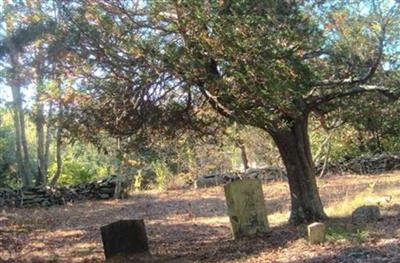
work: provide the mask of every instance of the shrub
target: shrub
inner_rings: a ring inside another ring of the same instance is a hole
[[[152,167],[155,173],[156,177],[156,187],[158,190],[162,190],[166,189],[167,184],[168,180],[172,177],[172,174],[169,168],[165,162],[166,161],[156,161],[152,163]]]

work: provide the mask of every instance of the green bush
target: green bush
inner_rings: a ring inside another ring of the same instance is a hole
[[[328,227],[326,234],[326,237],[328,241],[337,242],[335,241],[345,240],[349,240],[351,236],[351,233],[346,229],[342,227],[336,226],[332,227]]]
[[[157,189],[162,190],[166,189],[169,179],[172,178],[172,173],[169,168],[165,161],[156,161],[152,163],[152,167],[155,173],[156,177],[156,185]]]
[[[58,183],[60,185],[73,185],[85,182],[92,180],[96,178],[96,169],[91,167],[91,165],[87,163],[83,163],[75,160],[64,160],[63,162],[62,171]],[[49,174],[54,175],[56,171],[56,164],[52,163],[49,167]]]

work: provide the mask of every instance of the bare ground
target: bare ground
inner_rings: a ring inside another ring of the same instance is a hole
[[[104,262],[103,250],[99,230],[101,226],[120,219],[144,218],[145,220],[152,254],[158,257],[158,262],[166,262],[168,258],[174,262],[336,262],[400,262],[400,172],[371,176],[339,176],[319,180],[320,192],[327,211],[331,218],[328,222],[330,232],[327,243],[319,245],[309,245],[305,238],[305,226],[295,227],[287,225],[289,202],[288,186],[286,182],[274,182],[263,185],[269,213],[269,219],[272,231],[266,235],[238,241],[232,240],[222,187],[217,187],[198,190],[179,190],[175,191],[134,193],[129,199],[107,201],[85,202],[49,208],[7,209],[0,212],[0,262]],[[365,203],[380,204],[383,215],[382,220],[365,226],[356,226],[351,223],[348,216],[354,208]]]

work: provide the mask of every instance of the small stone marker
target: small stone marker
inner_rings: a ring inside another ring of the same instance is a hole
[[[325,225],[324,223],[316,222],[309,225],[308,226],[308,238],[310,243],[313,244],[321,243],[325,241]]]
[[[104,249],[106,259],[109,259],[114,256],[119,255],[123,255],[142,254],[149,253],[148,241],[145,228],[144,220],[121,220],[102,227],[101,228],[101,233]]]
[[[242,180],[237,180],[225,185],[224,189],[231,226],[234,239],[237,239],[244,236],[251,236],[260,233],[265,233],[269,231],[266,208],[263,194],[261,181],[257,179],[246,179]]]
[[[353,211],[352,216],[352,221],[355,223],[363,223],[376,221],[380,219],[381,215],[379,206],[373,205],[365,205],[367,206],[363,206],[359,207]]]

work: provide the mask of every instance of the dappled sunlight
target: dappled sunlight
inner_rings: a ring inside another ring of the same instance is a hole
[[[289,212],[276,212],[278,213],[269,214],[268,216],[268,220],[271,226],[276,226],[281,225],[285,223],[287,223],[289,216]]]
[[[353,210],[358,207],[364,205],[377,205],[384,208],[396,203],[400,203],[400,191],[398,177],[394,174],[389,174],[387,175],[380,175],[379,177],[363,176],[344,178],[340,187],[335,188],[335,194],[329,194],[327,200],[325,209],[328,215],[332,217],[337,217],[350,216]],[[321,194],[323,198],[327,196],[323,190]]]
[[[202,189],[193,189],[158,192],[134,192],[128,199],[84,202],[48,208],[28,209],[6,209],[0,212],[1,239],[0,246],[0,259],[34,259],[38,261],[98,262],[104,260],[103,251],[99,228],[103,225],[122,219],[141,218],[145,219],[150,248],[153,254],[168,256],[174,255],[189,258],[212,258],[225,252],[227,261],[237,259],[243,262],[273,257],[278,253],[287,257],[298,258],[297,250],[305,250],[304,258],[316,257],[319,251],[324,255],[330,256],[329,249],[343,249],[353,244],[352,240],[344,240],[334,244],[327,244],[323,247],[310,247],[303,237],[304,229],[286,225],[289,215],[290,202],[287,182],[280,181],[263,184],[263,188],[268,214],[268,220],[272,231],[264,237],[258,237],[253,246],[247,246],[247,241],[233,242],[229,219],[226,213],[225,197],[222,186]],[[376,176],[340,176],[318,180],[321,196],[324,201],[326,213],[333,218],[344,218],[343,224],[347,223],[346,219],[356,207],[367,204],[378,204],[382,209],[382,213],[386,219],[371,226],[367,234],[368,240],[383,239],[375,241],[384,247],[397,245],[400,235],[399,228],[394,226],[400,211],[400,189],[398,185],[400,173],[393,173]],[[187,248],[183,252],[182,247]]]

